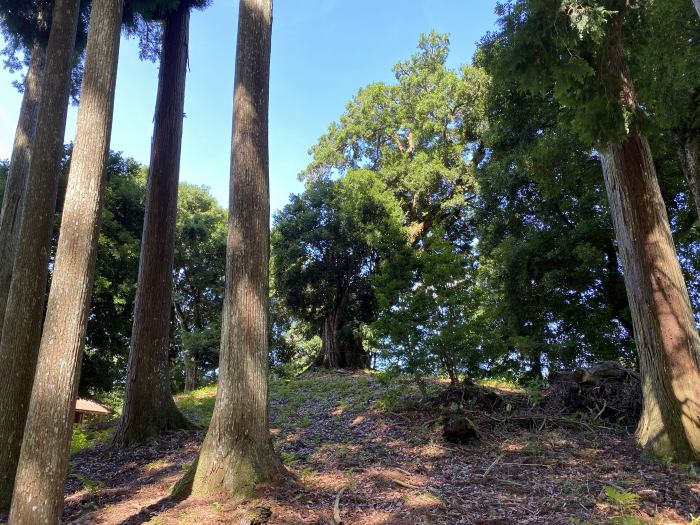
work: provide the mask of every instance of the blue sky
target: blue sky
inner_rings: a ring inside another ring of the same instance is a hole
[[[303,190],[296,176],[308,163],[308,149],[342,113],[346,104],[361,86],[377,81],[392,82],[392,65],[410,56],[414,51],[420,34],[432,30],[451,34],[450,65],[454,67],[469,62],[480,37],[495,25],[494,0],[275,0],[274,11],[271,77],[270,128],[271,203],[273,211],[288,202],[289,194]],[[186,91],[184,132],[180,180],[209,187],[222,206],[227,204],[231,129],[232,95],[238,2],[234,0],[214,0],[206,11],[194,11],[191,18],[189,68]],[[144,163],[148,163],[157,80],[157,64],[139,61],[136,41],[122,39],[111,148]],[[0,69],[0,158],[9,158],[21,99],[10,82],[18,77]],[[70,108],[65,142],[73,141],[75,132],[76,108]]]

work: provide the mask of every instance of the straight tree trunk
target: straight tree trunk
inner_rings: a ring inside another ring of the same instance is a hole
[[[197,388],[197,362],[195,356],[187,353],[185,359],[185,374],[184,391],[185,393],[193,391]]]
[[[610,144],[601,156],[604,176],[622,263],[642,376],[643,402],[642,416],[637,431],[637,439],[646,452],[659,457],[670,457],[683,462],[697,460],[700,455],[700,374],[695,357],[700,349],[700,343],[687,290],[675,249],[665,206],[662,198],[650,149],[645,137],[636,131],[619,144]]]
[[[321,336],[322,342],[321,353],[316,363],[326,368],[333,369],[364,369],[369,367],[369,357],[363,346],[361,337],[357,334],[353,334],[348,338],[341,338],[339,333],[342,326],[340,321],[341,317],[339,310],[335,310],[325,315]]]
[[[678,153],[683,173],[691,193],[697,216],[700,218],[700,140],[694,137],[682,141],[679,147]]]
[[[183,391],[187,393],[195,389],[197,384],[197,362],[196,355],[186,348],[184,342],[184,336],[183,339],[183,361],[185,374]],[[173,310],[175,318],[183,334],[189,334],[190,330],[187,325],[180,307],[177,303],[173,303]]]
[[[175,489],[176,495],[185,495],[190,487],[193,494],[206,495],[224,492],[231,496],[250,495],[258,483],[279,480],[283,474],[283,466],[274,451],[268,427],[269,205],[268,113],[272,10],[272,0],[240,0],[234,96],[234,106],[226,280],[220,361],[220,373],[214,414],[197,462]]]
[[[179,171],[184,110],[185,85],[188,51],[189,13],[188,2],[181,1],[177,8],[167,15],[164,29],[150,167],[147,189],[147,200],[128,367],[124,409],[113,441],[116,446],[126,446],[142,442],[166,430],[188,428],[192,426],[178,410],[171,395],[168,359],[172,285]]]
[[[326,314],[322,330],[322,364],[325,368],[334,369],[341,367],[341,362],[338,335],[338,311],[333,311]]]
[[[105,166],[108,158],[114,101],[123,0],[94,0],[92,6],[75,144],[67,187],[55,264],[37,365],[36,380],[32,393],[16,478],[10,521],[14,524],[58,523],[61,517],[74,417],[74,408],[92,290],[103,195]]]
[[[45,65],[45,48],[36,41],[32,48],[28,70],[24,85],[24,91],[18,123],[16,130],[7,182],[0,211],[0,282],[0,320],[4,319],[6,304],[11,282],[13,266],[19,238],[22,211],[31,155],[31,146],[36,130],[41,89]],[[0,340],[2,335],[2,322],[0,322]]]
[[[693,0],[693,3],[697,12],[697,13],[700,18],[700,0]]]
[[[54,220],[60,162],[62,154],[74,48],[79,12],[79,0],[55,0],[50,34],[46,52],[46,64],[32,157],[27,182],[18,244],[10,289],[7,302],[0,346],[0,368],[4,377],[13,379],[0,382],[0,507],[6,506],[12,490],[34,377],[41,332],[41,322],[45,297],[51,236]]]

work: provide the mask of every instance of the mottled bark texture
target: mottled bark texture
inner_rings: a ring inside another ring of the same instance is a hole
[[[79,0],[55,0],[50,34],[46,52],[46,65],[29,172],[27,179],[24,204],[18,244],[10,289],[8,296],[0,345],[0,369],[5,380],[0,382],[0,506],[6,506],[13,485],[34,377],[41,332],[41,323],[46,287],[51,234],[54,221],[59,169],[62,154],[74,48],[79,12]]]
[[[342,328],[342,314],[337,309],[326,314],[322,330],[322,339],[321,354],[316,364],[332,369],[363,369],[369,367],[369,356],[363,346],[361,337],[358,333],[341,334]]]
[[[700,138],[693,136],[679,140],[678,154],[684,176],[690,190],[697,215],[700,219]]]
[[[36,379],[31,398],[17,472],[10,518],[12,524],[59,524],[62,511],[78,382],[93,281],[101,212],[104,176],[111,133],[123,0],[94,0],[92,6],[75,142],[67,187],[55,264],[37,365]]]
[[[695,357],[700,349],[700,344],[688,294],[677,256],[649,145],[644,136],[637,132],[630,135],[622,143],[609,145],[601,156],[606,187],[622,264],[642,376],[643,410],[637,433],[637,439],[646,452],[659,457],[670,457],[682,462],[700,459],[700,375]]]
[[[143,442],[164,431],[192,426],[178,410],[171,395],[168,359],[172,285],[172,271],[174,256],[178,185],[184,109],[185,86],[188,50],[189,16],[188,2],[180,2],[179,6],[166,16],[160,63],[159,80],[147,191],[146,209],[128,367],[124,409],[114,440],[114,445],[123,446]]]
[[[683,461],[700,460],[700,342],[685,281],[679,263],[649,144],[640,131],[631,131],[621,141],[609,143],[601,154],[603,173],[622,266],[640,367],[643,401],[642,412],[636,435],[638,441],[647,454]],[[611,45],[609,49],[609,68],[620,80],[620,104],[631,115],[638,111],[635,87],[627,62],[622,37],[625,12],[621,11],[613,20]]]
[[[250,495],[258,483],[278,480],[283,474],[282,464],[274,451],[268,428],[268,329],[269,211],[268,107],[272,11],[272,0],[240,0],[236,61],[226,280],[218,388],[213,417],[197,462],[190,472],[176,488],[176,495],[185,495],[190,487],[193,494],[205,495],[223,492],[231,496]]]
[[[0,273],[0,321],[4,319],[5,309],[11,281],[14,261],[19,239],[19,232],[27,178],[30,164],[31,146],[36,130],[40,97],[45,65],[45,48],[37,42],[33,45],[27,74],[24,85],[24,92],[20,110],[19,119],[15,135],[8,176],[0,212]],[[0,340],[2,332],[2,322],[0,322]]]

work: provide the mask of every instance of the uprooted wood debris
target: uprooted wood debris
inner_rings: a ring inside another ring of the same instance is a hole
[[[581,368],[553,372],[549,378],[549,385],[539,393],[535,402],[522,393],[504,392],[474,384],[469,380],[442,390],[430,398],[429,403],[433,410],[438,409],[444,421],[443,436],[447,441],[461,443],[480,438],[480,427],[484,425],[511,425],[540,430],[547,426],[569,426],[574,425],[589,426],[591,421],[596,421],[624,426],[631,429],[636,425],[641,409],[641,385],[639,375],[614,361],[603,361]]]

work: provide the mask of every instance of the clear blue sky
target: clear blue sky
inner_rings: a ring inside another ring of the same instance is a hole
[[[496,0],[275,0],[273,30],[270,121],[271,203],[273,211],[288,202],[289,194],[302,191],[296,176],[308,163],[308,149],[342,113],[345,105],[360,87],[375,81],[393,81],[391,66],[413,54],[420,34],[432,30],[451,34],[450,65],[454,67],[470,61],[477,42],[484,33],[494,27]],[[238,2],[234,0],[214,0],[206,11],[194,11],[191,18],[189,72],[187,80],[181,174],[181,180],[209,187],[222,205],[227,205],[233,80]],[[157,80],[157,65],[139,61],[136,41],[122,39],[111,148],[144,164],[148,163]],[[20,77],[0,70],[0,158],[9,158],[21,100],[11,81]],[[65,142],[74,140],[76,108],[70,108]]]

